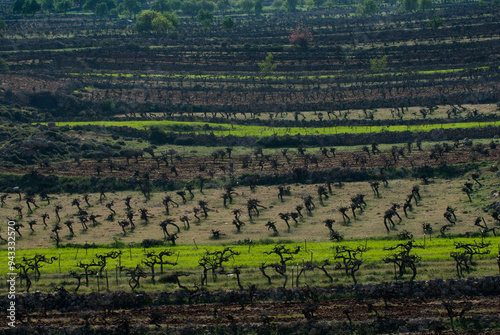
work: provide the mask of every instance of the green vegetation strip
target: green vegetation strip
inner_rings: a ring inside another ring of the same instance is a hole
[[[168,250],[176,254],[170,258],[175,260],[179,253],[178,264],[174,269],[200,269],[198,262],[207,250],[212,251],[223,250],[224,246],[188,245],[158,247],[145,249],[137,247],[105,248],[58,248],[16,250],[16,257],[18,261],[25,257],[32,257],[36,254],[60,258],[60,271],[58,259],[52,264],[43,264],[42,273],[67,273],[77,269],[76,265],[81,261],[85,263],[95,259],[96,254],[103,254],[118,249],[123,252],[121,259],[110,260],[110,268],[114,268],[114,263],[120,263],[123,267],[131,268],[141,263],[147,252]],[[367,246],[367,250],[362,257],[364,263],[383,263],[382,259],[396,252],[384,250],[384,248],[392,247],[406,241],[386,240],[373,240],[346,241],[339,243],[290,243],[285,245],[291,249],[301,245],[301,250],[290,264],[299,264],[303,261],[310,261],[312,256],[314,261],[320,262],[325,259],[333,260],[336,245],[342,245],[354,248]],[[274,244],[257,244],[249,247],[248,245],[230,246],[234,251],[241,253],[229,261],[226,265],[231,267],[236,266],[248,268],[256,268],[265,262],[273,263],[278,261],[278,256],[264,254],[273,249]],[[425,242],[425,248],[415,248],[411,251],[421,257],[423,261],[451,261],[450,252],[456,251],[454,242],[469,243],[475,243],[472,239],[462,238],[453,239],[445,238],[427,238]],[[484,240],[485,243],[490,243],[488,255],[474,256],[474,259],[493,259],[497,256],[500,243],[500,237],[492,237]],[[7,267],[8,263],[4,261],[0,266],[0,275],[6,275],[8,271]],[[0,258],[7,260],[7,248],[0,250]],[[415,240],[415,245],[424,246],[424,239]]]
[[[158,78],[181,79],[190,79],[194,80],[198,79],[225,80],[279,80],[302,79],[308,79],[312,80],[317,79],[324,79],[344,77],[349,77],[349,75],[341,74],[319,75],[300,75],[296,76],[284,75],[267,75],[263,76],[255,75],[238,75],[202,74],[195,75],[189,74],[142,74],[120,73],[74,73],[67,73],[72,76],[86,76],[109,77],[116,77],[131,78],[135,77],[140,78]],[[469,69],[465,68],[417,71],[412,72],[411,74],[419,74],[423,75],[443,73],[462,72],[472,70],[487,70],[491,68],[487,66],[486,66]],[[391,75],[406,76],[411,73],[405,72],[384,72],[382,73],[370,73],[350,75],[350,77],[381,76]]]
[[[437,129],[473,128],[491,126],[497,126],[498,121],[490,122],[470,122],[416,125],[372,126],[348,126],[326,127],[307,128],[295,127],[276,127],[254,126],[196,122],[158,121],[100,121],[84,122],[59,122],[55,124],[58,126],[82,126],[89,125],[110,127],[108,126],[124,126],[139,129],[148,129],[154,126],[166,131],[185,133],[208,134],[212,133],[217,136],[225,136],[229,135],[241,137],[243,136],[262,137],[292,135],[320,135],[351,134],[372,133],[409,131],[414,132],[426,132]]]

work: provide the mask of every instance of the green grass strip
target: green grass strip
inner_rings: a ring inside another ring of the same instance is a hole
[[[347,126],[307,128],[295,127],[278,127],[235,125],[220,123],[189,122],[167,121],[94,121],[90,122],[84,121],[82,122],[57,122],[56,126],[83,126],[88,125],[109,127],[110,126],[124,126],[139,129],[148,129],[155,126],[165,131],[169,131],[187,134],[193,133],[198,134],[208,134],[212,133],[217,136],[225,136],[230,135],[240,137],[246,136],[259,137],[293,135],[323,135],[346,134],[380,133],[387,132],[401,132],[405,131],[418,132],[426,132],[437,129],[476,128],[500,125],[500,121],[486,122],[470,122],[416,125],[370,126]]]
[[[120,73],[68,73],[68,75],[75,76],[117,77],[132,78],[132,77],[143,78],[159,78],[182,79],[190,79],[194,80],[198,79],[227,80],[276,80],[299,79],[307,79],[311,80],[347,77],[384,76],[389,75],[405,76],[411,74],[407,72],[384,72],[380,73],[370,73],[349,75],[343,74],[317,75],[300,75],[296,76],[288,75],[267,75],[263,76],[259,75],[243,75],[199,74],[195,75],[191,74],[142,74]],[[447,69],[435,70],[415,71],[414,74],[418,74],[425,75],[430,74],[445,73],[462,72],[470,70],[487,70],[491,67],[486,66],[469,69],[465,68]]]
[[[125,247],[120,249],[104,248],[90,248],[86,250],[82,248],[60,248],[15,250],[18,263],[24,257],[30,258],[37,254],[49,257],[57,257],[58,259],[51,264],[43,264],[42,273],[68,273],[72,270],[76,270],[76,266],[80,261],[87,263],[94,259],[96,254],[104,254],[116,249],[123,252],[121,259],[109,259],[108,269],[114,269],[116,264],[131,268],[142,262],[146,252],[169,250],[176,255],[171,257],[174,261],[179,253],[177,269],[200,269],[198,262],[207,250],[212,251],[223,250],[224,246],[188,245],[179,245],[150,248],[146,249],[135,247]],[[297,246],[301,246],[301,251],[295,255],[290,264],[299,264],[305,261],[321,261],[325,259],[333,260],[336,245],[344,245],[353,248],[366,245],[367,249],[362,258],[365,263],[383,263],[383,258],[399,251],[389,251],[384,249],[405,242],[392,240],[369,240],[348,241],[337,243],[332,242],[318,243],[290,243],[285,245],[292,250]],[[258,244],[249,248],[248,245],[231,246],[232,250],[241,253],[225,265],[252,268],[260,266],[264,262],[272,263],[278,261],[278,256],[264,253],[273,249],[274,244]],[[425,244],[425,248],[412,248],[412,254],[418,254],[425,261],[451,261],[450,252],[456,251],[454,242],[469,243],[474,243],[472,239],[462,238],[451,239],[434,237],[430,241],[427,237]],[[500,237],[485,238],[485,243],[490,243],[488,249],[491,253],[480,256],[475,255],[473,259],[494,259],[498,254],[498,246],[500,242]],[[6,248],[0,251],[0,257],[5,260],[0,266],[0,276],[7,275],[8,271],[7,252]],[[417,239],[414,244],[424,246],[423,239]],[[59,256],[61,260],[59,267]]]

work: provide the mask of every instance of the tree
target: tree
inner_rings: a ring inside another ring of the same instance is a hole
[[[54,10],[55,7],[54,0],[43,0],[41,5],[44,10],[49,11],[49,12]]]
[[[6,60],[0,57],[0,71],[3,70],[8,70],[9,68],[8,63],[5,61]]]
[[[403,0],[403,4],[404,10],[409,12],[414,11],[418,9],[418,0]]]
[[[0,20],[0,36],[4,35],[2,34],[5,33],[7,29],[7,26],[5,22],[6,21]]]
[[[79,7],[77,8],[82,9],[83,5],[85,4],[85,0],[74,0],[74,3]]]
[[[90,270],[91,267],[100,267],[100,264],[96,263],[97,262],[93,259],[90,263],[84,263],[80,261],[76,266],[83,269],[85,276],[86,280],[86,284],[87,288],[89,284],[89,276],[98,274],[96,273],[98,272],[94,270]]]
[[[204,201],[205,200],[200,200],[198,203],[198,204],[200,208],[203,212],[204,213],[204,217],[207,218],[208,216],[208,211],[209,211],[212,209],[208,208],[208,202]]]
[[[151,6],[151,10],[153,10],[161,13],[171,11],[172,9],[171,3],[167,0],[156,0]]]
[[[201,284],[208,284],[207,278],[207,274],[210,269],[212,273],[212,278],[215,283],[217,278],[217,274],[216,270],[220,269],[219,273],[225,273],[224,267],[224,263],[228,262],[232,258],[234,261],[234,256],[241,254],[233,250],[229,247],[227,247],[222,250],[212,252],[207,250],[205,255],[198,261],[200,266],[203,267],[203,274]]]
[[[436,30],[442,26],[442,19],[439,17],[435,16],[431,18],[430,18],[428,22],[428,26],[433,29]]]
[[[387,56],[385,56],[378,58],[374,58],[370,59],[370,70],[375,73],[381,72],[382,71],[386,69],[387,65]]]
[[[165,208],[167,216],[168,214],[169,216],[169,207],[171,203],[177,207],[179,207],[179,205],[171,198],[172,197],[167,195],[162,201],[163,204]]]
[[[181,3],[181,10],[184,14],[193,16],[196,15],[201,8],[200,3],[195,0],[186,0]]]
[[[489,243],[485,243],[481,242],[479,245],[477,242],[471,243],[467,243],[455,242],[455,248],[461,251],[451,252],[450,256],[455,260],[457,273],[458,278],[461,278],[463,274],[463,270],[470,271],[474,254],[475,255],[482,255],[489,254],[490,250],[486,249],[491,245]]]
[[[288,231],[290,231],[290,227],[289,222],[291,215],[290,217],[290,213],[280,213],[278,214],[280,218],[281,219],[286,223]]]
[[[242,12],[250,14],[254,8],[255,6],[255,4],[253,0],[241,0],[237,3],[240,8]]]
[[[319,197],[320,203],[322,206],[323,204],[323,196],[326,199],[328,199],[328,193],[326,187],[322,185],[319,185],[317,189],[317,193]]]
[[[433,5],[433,0],[421,0],[420,3],[420,8],[421,10],[425,10],[432,9]]]
[[[393,206],[397,204],[394,204],[389,210],[385,211],[384,216],[384,224],[388,233],[390,232],[390,228],[387,221],[388,221],[391,223],[392,227],[395,227],[395,224],[392,219],[393,216],[398,216],[401,222],[401,218],[397,212],[395,207]]]
[[[295,12],[297,9],[298,0],[286,0],[286,7],[288,12]]]
[[[31,207],[30,204],[33,204],[36,208],[40,208],[39,207],[36,203],[34,195],[33,195],[30,194],[25,196],[25,202],[27,205],[30,212],[31,214],[33,211]]]
[[[232,30],[235,24],[235,23],[234,19],[230,17],[227,17],[222,20],[221,25],[222,29],[228,31]],[[226,149],[228,149],[227,147]]]
[[[12,208],[18,212],[18,218],[21,219],[23,218],[23,214],[22,213],[23,207],[21,206],[16,206]]]
[[[103,2],[96,5],[94,12],[96,15],[97,16],[102,18],[107,17],[110,15],[109,10],[107,4]]]
[[[77,292],[81,284],[81,280],[84,275],[83,273],[78,273],[75,271],[70,271],[69,275],[77,280],[77,285],[75,289],[74,290],[75,294]]]
[[[172,256],[173,252],[165,250],[161,252],[157,255],[154,251],[146,254],[147,258],[142,260],[142,263],[147,266],[151,268],[151,274],[153,285],[155,282],[155,273],[154,269],[156,265],[161,265],[161,272],[163,272],[163,265],[170,265],[174,266],[177,265],[177,262],[171,262],[163,259],[163,257],[168,256]]]
[[[126,236],[126,232],[125,228],[130,224],[130,222],[125,220],[122,220],[118,222],[119,226],[121,227],[124,234],[124,236]]]
[[[313,2],[316,8],[320,8],[325,2],[325,0],[313,0]]]
[[[118,6],[120,12],[129,16],[135,18],[137,14],[141,12],[141,7],[139,2],[135,0],[125,0],[120,4],[119,8]]]
[[[378,198],[380,197],[379,190],[379,185],[380,185],[378,181],[372,181],[374,182],[369,182],[372,189],[372,190],[377,197]]]
[[[173,25],[166,17],[162,16],[157,16],[152,22],[152,26],[154,31],[158,33],[166,33],[173,29],[174,27]]]
[[[346,225],[349,223],[350,219],[348,215],[345,213],[347,212],[349,208],[344,206],[343,206],[339,208],[339,211],[342,215],[343,221],[345,226]]]
[[[315,206],[315,205],[312,200],[313,200],[312,196],[307,196],[303,198],[304,202],[304,205],[308,213],[311,214],[313,208],[314,210]]]
[[[207,9],[200,9],[197,14],[196,18],[198,22],[199,22],[206,28],[210,27],[213,23],[214,17],[214,13]]]
[[[171,219],[166,219],[159,224],[163,231],[165,240],[172,240],[171,237],[176,235],[176,234],[180,232],[180,228],[174,223],[175,221]],[[168,232],[168,226],[171,225],[175,227],[176,227],[177,231],[176,233],[172,234]]]
[[[23,6],[25,2],[25,0],[15,0],[12,6],[12,12],[15,13],[20,14],[22,12]]]
[[[263,9],[263,1],[261,0],[256,0],[254,6],[254,11],[256,15],[260,15],[262,13]]]
[[[252,198],[247,201],[247,211],[251,221],[252,219],[252,215],[254,215],[259,216],[260,212],[259,213],[259,208],[267,209],[266,208],[266,207],[260,204],[261,201],[256,199],[252,199]]]
[[[304,49],[306,49],[313,40],[313,38],[312,33],[308,29],[301,25],[294,30],[292,32],[289,38],[289,42],[300,47]]]
[[[140,279],[142,278],[146,278],[147,276],[146,272],[144,271],[142,267],[141,268],[139,264],[133,269],[125,269],[125,271],[126,275],[130,278],[129,281],[129,285],[134,293],[135,293],[135,289],[140,286]]]
[[[314,271],[314,269],[318,269],[323,271],[325,275],[325,276],[329,278],[330,282],[333,282],[333,278],[328,272],[325,267],[331,265],[330,261],[327,258],[320,263],[307,262],[303,263],[303,266],[299,272],[297,268],[298,273],[296,279],[296,285],[298,288],[299,284],[299,280],[301,275],[306,271]]]
[[[16,262],[15,267],[17,269],[22,270],[20,271],[20,275],[21,285],[22,283],[22,279],[26,279],[26,292],[30,293],[29,292],[29,290],[31,286],[31,281],[29,271],[34,269],[34,265],[31,263],[24,263]]]
[[[62,0],[56,3],[56,9],[61,12],[65,13],[73,6],[73,2],[70,0]]]
[[[385,263],[392,263],[399,268],[399,274],[395,274],[395,279],[402,278],[406,270],[406,267],[410,267],[413,273],[410,281],[414,280],[417,274],[416,265],[421,259],[418,255],[414,254],[410,254],[412,248],[423,248],[423,246],[419,246],[415,245],[413,241],[411,240],[403,244],[399,244],[393,247],[385,248],[383,250],[394,250],[399,249],[399,252],[387,257],[383,259]]]
[[[70,220],[68,220],[65,222],[64,223],[68,228],[70,232],[70,235],[73,236],[74,234],[73,228],[72,226],[74,222]]]
[[[28,224],[29,226],[32,231],[33,233],[34,231],[33,226],[37,224],[37,221],[36,220],[32,220],[28,222]]]
[[[80,206],[80,203],[78,199],[76,198],[74,198],[71,204],[72,206],[76,206],[80,212],[82,210]]]
[[[54,228],[50,231],[54,234],[50,237],[56,241],[56,246],[59,247],[60,238],[58,232],[63,228],[56,224]]]
[[[45,213],[41,215],[42,221],[45,227],[46,226],[47,226],[46,220],[50,218],[49,214],[47,213]]]
[[[472,191],[471,188],[465,186],[463,187],[462,188],[462,192],[463,192],[468,196],[469,202],[472,202],[471,195]]]
[[[178,20],[175,15],[168,15],[168,17],[156,11],[152,10],[148,10],[141,13],[137,18],[136,22],[135,27],[138,32],[148,33],[152,32],[159,33],[166,33],[171,30],[175,29],[177,23],[178,26]],[[153,134],[153,130],[150,136],[150,141]]]
[[[357,14],[366,15],[370,15],[375,14],[378,12],[379,8],[377,4],[374,0],[366,0],[364,1],[358,5],[358,7],[356,11]]]
[[[287,271],[287,262],[293,261],[295,255],[299,253],[301,248],[302,247],[298,246],[293,250],[286,247],[282,245],[276,245],[272,250],[268,252],[263,252],[268,255],[275,254],[280,258],[278,262],[273,264],[265,265],[265,262],[260,268],[260,269],[264,276],[270,281],[270,277],[264,272],[267,267],[272,267],[276,272],[284,278],[283,287],[286,287],[287,282],[288,278]]]
[[[246,224],[238,219],[237,221],[236,219],[232,221],[232,224],[237,228],[237,232],[240,232],[241,231],[241,227]]]
[[[363,260],[358,258],[358,254],[360,256],[366,251],[363,247],[359,246],[355,249],[351,249],[350,247],[344,246],[336,246],[334,258],[335,260],[339,259],[342,260],[342,264],[337,262],[336,269],[341,269],[342,267],[345,271],[347,276],[351,276],[351,277],[356,285],[357,281],[355,277],[355,273],[359,270]]]
[[[403,206],[403,210],[406,218],[407,217],[408,219],[408,215],[407,210],[413,211],[412,210],[413,208],[411,204],[411,200],[413,199],[413,194],[409,194],[411,195],[408,195],[406,200]]]
[[[274,235],[278,235],[279,234],[274,221],[268,221],[265,226],[268,227],[268,230],[272,229]]]
[[[39,3],[35,0],[26,0],[23,5],[22,10],[22,14],[30,15],[34,15],[37,12],[41,10],[41,4]]]
[[[260,71],[261,73],[266,75],[269,74],[275,70],[276,66],[274,63],[274,57],[270,52],[266,57],[264,61],[258,64],[260,69]]]
[[[178,28],[180,24],[180,21],[178,16],[173,12],[166,12],[162,13],[165,18],[166,18],[170,21],[174,28]]]

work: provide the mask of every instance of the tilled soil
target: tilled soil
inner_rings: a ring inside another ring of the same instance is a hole
[[[36,311],[30,315],[31,325],[56,328],[60,327],[84,325],[87,318],[91,326],[106,326],[118,323],[125,318],[132,324],[139,322],[153,325],[152,315],[160,315],[158,325],[173,327],[211,325],[225,325],[233,323],[283,323],[297,321],[306,321],[303,310],[310,306],[318,307],[314,313],[314,321],[326,321],[349,322],[349,318],[353,323],[373,321],[430,319],[434,320],[449,321],[449,316],[442,302],[449,302],[453,308],[454,318],[459,319],[462,312],[464,318],[478,318],[482,316],[489,316],[500,317],[500,300],[497,295],[492,297],[461,297],[454,300],[429,298],[392,299],[385,304],[382,299],[343,299],[296,302],[258,302],[241,304],[237,302],[225,303],[179,305],[166,305],[123,310],[74,312],[62,313],[55,311],[50,311],[45,314],[41,311]],[[1,324],[5,326],[6,321],[2,319]]]
[[[441,155],[435,158],[430,158],[431,152],[416,150],[394,159],[390,151],[369,155],[365,152],[347,152],[339,153],[334,157],[328,152],[328,157],[318,154],[308,156],[317,158],[318,163],[313,163],[294,153],[289,153],[290,164],[283,156],[252,156],[252,161],[247,168],[242,168],[242,157],[237,156],[214,161],[210,156],[184,157],[180,160],[169,161],[168,166],[163,161],[159,163],[148,155],[136,160],[132,158],[127,164],[126,158],[112,158],[112,168],[108,159],[98,162],[94,160],[82,159],[79,165],[74,162],[53,163],[48,167],[33,167],[37,172],[44,175],[98,177],[134,178],[134,174],[138,179],[143,173],[148,173],[151,179],[161,178],[187,180],[200,176],[206,178],[210,178],[230,174],[236,176],[246,173],[264,174],[269,173],[286,173],[298,168],[306,168],[313,170],[330,169],[336,167],[364,168],[403,167],[407,168],[429,166],[437,166],[463,164],[473,161],[483,161],[498,162],[500,148],[494,149],[489,149],[489,156],[476,152],[473,148],[464,146]],[[11,173],[24,174],[30,171],[25,167],[17,166],[12,168],[0,168],[0,173]],[[176,168],[177,176],[172,170],[172,165]],[[277,165],[273,165],[272,160],[276,160]]]

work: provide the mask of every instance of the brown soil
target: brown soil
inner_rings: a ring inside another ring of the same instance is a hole
[[[42,310],[30,315],[32,325],[55,328],[84,325],[84,316],[90,316],[89,320],[90,326],[106,326],[119,323],[121,319],[126,318],[132,324],[137,322],[150,323],[150,316],[153,310],[157,310],[161,316],[161,326],[178,327],[189,325],[193,326],[210,325],[226,325],[232,323],[283,323],[295,321],[305,321],[304,315],[302,311],[308,302],[258,302],[251,304],[242,305],[238,303],[223,303],[180,305],[173,305],[122,310],[116,310],[109,312],[100,311],[63,313],[57,312],[48,312],[45,316]],[[361,321],[406,320],[412,320],[421,318],[445,321],[449,319],[446,311],[442,304],[443,299],[425,298],[412,298],[408,299],[391,299],[386,308],[382,299],[347,299],[325,300],[317,302],[318,308],[313,318],[318,321],[327,321],[348,322],[347,313],[354,324]],[[458,315],[464,308],[467,303],[472,303],[472,308],[464,313],[464,317],[468,318],[480,316],[500,316],[500,299],[493,297],[479,297],[461,298],[453,301],[454,310]],[[489,331],[481,333],[495,334],[500,332]],[[1,322],[4,327],[6,322],[5,317]]]
[[[283,156],[271,156],[270,159],[276,159],[278,163],[278,168],[274,170],[269,159],[252,157],[252,162],[246,170],[242,168],[241,157],[232,156],[232,160],[227,159],[214,161],[209,156],[186,156],[179,161],[174,158],[174,164],[178,172],[178,176],[171,172],[172,165],[169,158],[169,167],[162,161],[159,166],[156,161],[147,155],[137,161],[132,158],[127,165],[126,158],[112,158],[113,168],[109,169],[109,161],[81,160],[79,166],[73,162],[54,163],[49,167],[32,167],[39,173],[46,175],[52,174],[62,176],[80,176],[97,177],[96,167],[100,166],[101,171],[98,176],[105,177],[128,178],[137,172],[141,173],[149,172],[151,179],[163,178],[187,180],[200,176],[207,178],[211,178],[228,174],[230,169],[229,163],[234,162],[234,170],[233,175],[237,176],[246,173],[285,173],[299,167],[306,168],[305,160],[294,153],[288,153],[291,160],[289,165]],[[331,157],[325,157],[320,154],[312,155],[317,157],[319,161],[317,165],[309,162],[306,167],[310,170],[330,169],[335,167],[368,168],[381,168],[385,166],[410,168],[414,167],[462,164],[477,161],[484,161],[497,162],[500,155],[500,148],[493,150],[489,149],[490,155],[486,156],[474,151],[472,147],[465,146],[444,154],[436,159],[430,159],[430,151],[420,151],[413,149],[411,154],[407,154],[394,162],[393,157],[389,151],[368,156],[365,152],[346,152],[337,154],[335,158]],[[16,166],[12,168],[0,168],[0,173],[26,174],[29,170],[25,167]],[[206,166],[205,171],[200,171],[200,166]],[[262,160],[262,168],[258,164]]]

